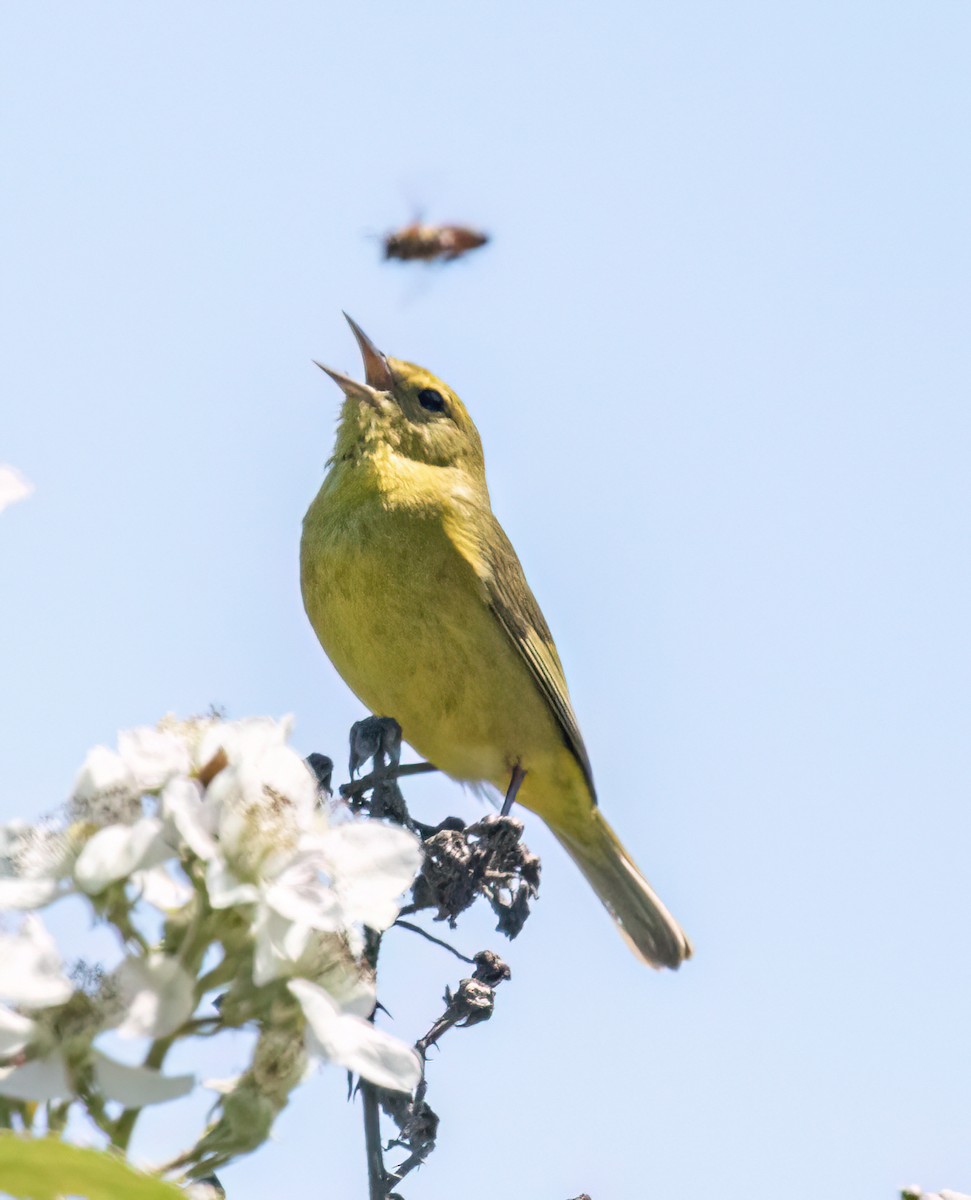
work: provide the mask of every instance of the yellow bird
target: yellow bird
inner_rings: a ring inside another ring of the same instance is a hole
[[[364,356],[365,384],[321,365],[346,395],[329,472],[305,517],[301,547],[301,581],[305,608],[322,646],[347,684],[373,713],[396,718],[408,743],[446,774],[460,781],[491,783],[506,794],[504,812],[516,801],[540,815],[579,867],[637,955],[652,966],[677,968],[691,953],[690,942],[635,865],[598,808],[592,774],[554,642],[514,550],[491,510],[480,437],[464,405],[451,389],[423,368],[383,355],[354,322],[347,318]]]

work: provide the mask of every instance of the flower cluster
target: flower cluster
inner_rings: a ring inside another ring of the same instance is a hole
[[[235,721],[206,717],[123,732],[115,750],[97,746],[86,758],[59,819],[0,826],[0,908],[26,914],[0,933],[0,1095],[16,1101],[69,1102],[78,1097],[116,1145],[125,1147],[131,1114],[111,1115],[110,1101],[131,1110],[186,1094],[196,1081],[190,1076],[169,1077],[157,1070],[171,1041],[228,1027],[250,1027],[259,1033],[250,1069],[223,1087],[222,1115],[185,1160],[212,1164],[242,1150],[252,1131],[234,1133],[233,1112],[259,1102],[266,1131],[313,1059],[334,1061],[383,1088],[410,1091],[422,1071],[415,1051],[370,1022],[376,1005],[374,975],[364,955],[364,929],[385,930],[397,919],[400,895],[412,885],[422,862],[419,839],[400,827],[355,819],[328,804],[315,776],[288,743],[291,721],[263,718]],[[66,968],[36,911],[68,895],[83,898],[119,935],[124,954],[115,969]],[[145,1067],[123,1066],[94,1044],[107,1031],[154,1041]],[[275,1048],[289,1046],[285,1064]]]

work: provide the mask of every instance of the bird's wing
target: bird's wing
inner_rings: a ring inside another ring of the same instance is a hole
[[[460,552],[472,565],[485,588],[489,604],[503,629],[529,669],[529,673],[547,702],[560,727],[565,742],[581,767],[592,797],[596,796],[590,763],[569,697],[564,673],[551,633],[540,608],[528,585],[521,564],[511,543],[490,508],[479,511],[475,525],[478,535],[473,553],[465,537],[453,538]]]

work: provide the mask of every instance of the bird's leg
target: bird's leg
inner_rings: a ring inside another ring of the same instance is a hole
[[[526,770],[518,763],[513,766],[510,782],[507,789],[501,811],[501,816],[507,816],[511,810],[514,803],[520,787],[526,774]]]

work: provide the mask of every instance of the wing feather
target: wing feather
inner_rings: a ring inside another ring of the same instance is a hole
[[[511,543],[490,508],[480,509],[473,527],[477,533],[474,557],[459,544],[458,548],[472,565],[485,588],[489,604],[510,641],[521,656],[561,729],[565,743],[581,767],[594,801],[596,796],[590,763],[570,700],[563,670],[551,633],[540,608],[528,585],[521,564]]]

